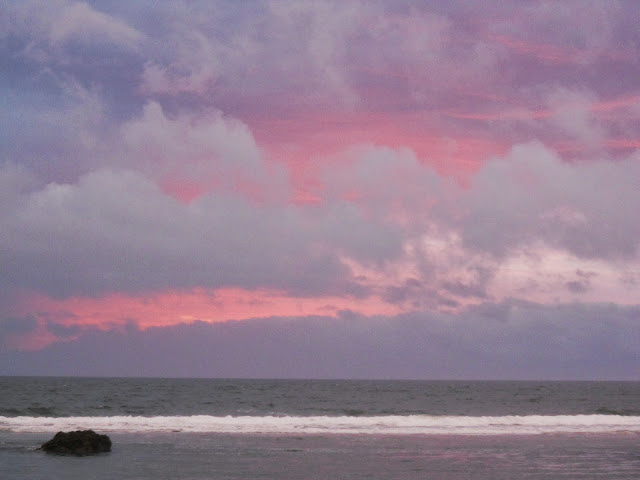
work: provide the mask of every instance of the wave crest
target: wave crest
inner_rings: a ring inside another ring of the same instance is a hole
[[[640,416],[597,415],[523,416],[431,416],[427,415],[354,417],[350,416],[223,416],[194,415],[190,416],[153,416],[45,417],[0,417],[0,430],[16,432],[50,432],[88,428],[108,432],[154,432],[217,433],[304,434],[449,434],[474,435],[561,433],[583,433],[640,432]]]

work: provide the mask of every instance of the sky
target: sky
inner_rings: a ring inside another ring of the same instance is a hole
[[[7,1],[0,7],[0,375],[44,375],[299,378],[640,380],[640,5],[635,1],[329,1]]]

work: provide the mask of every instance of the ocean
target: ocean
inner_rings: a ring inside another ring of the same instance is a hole
[[[0,377],[0,479],[150,479],[400,479],[640,479],[640,382],[542,382],[331,380],[268,380]],[[114,443],[110,453],[89,457],[70,457],[45,454],[37,448],[57,432],[89,428],[109,435]]]

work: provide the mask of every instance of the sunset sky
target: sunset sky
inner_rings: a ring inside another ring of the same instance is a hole
[[[640,2],[628,1],[212,1],[133,2],[1,1],[0,7],[0,374],[244,377],[530,379],[640,379]]]

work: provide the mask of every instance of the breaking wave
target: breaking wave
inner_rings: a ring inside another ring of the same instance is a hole
[[[156,432],[278,434],[414,434],[482,435],[562,433],[600,433],[629,432],[640,433],[640,416],[600,415],[570,415],[546,416],[542,415],[520,416],[433,416],[425,415],[356,417],[350,416],[223,416],[194,415],[190,416],[152,416],[34,417],[23,416],[15,417],[0,417],[0,430],[16,432],[51,432],[91,428],[103,432]]]

